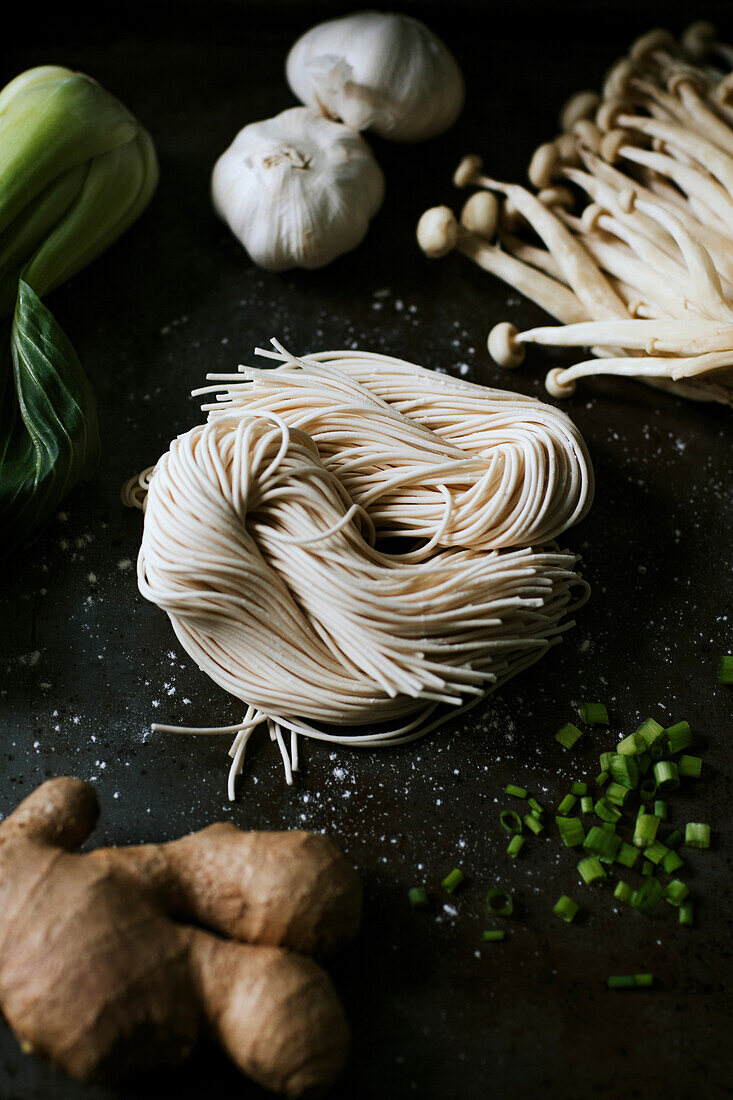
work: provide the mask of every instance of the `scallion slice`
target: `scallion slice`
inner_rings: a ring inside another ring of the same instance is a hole
[[[588,784],[581,781],[575,781],[571,784],[570,793],[577,797],[583,797],[587,795],[588,791]]]
[[[643,802],[648,802],[653,800],[657,790],[656,780],[652,778],[643,780],[639,788],[639,796]]]
[[[540,817],[545,813],[545,809],[535,798],[530,796],[528,799],[528,803],[532,811],[539,817]]]
[[[589,830],[583,842],[584,849],[591,855],[597,856],[601,862],[612,863],[621,845],[621,838],[617,835],[597,826],[593,826]]]
[[[637,739],[641,739],[648,750],[664,736],[665,730],[661,724],[652,718],[647,718],[637,730],[635,735]]]
[[[461,869],[455,868],[448,874],[441,884],[442,888],[451,895],[464,879],[464,875]]]
[[[574,807],[577,800],[575,796],[569,793],[562,799],[562,800],[558,806],[557,814],[567,816]]]
[[[733,654],[727,654],[720,657],[718,668],[718,684],[725,685],[733,684]]]
[[[665,857],[670,851],[661,841],[656,840],[644,850],[644,858],[655,865],[660,865]]]
[[[628,868],[632,868],[636,862],[640,853],[638,848],[626,842],[622,841],[615,857],[616,862]]]
[[[657,790],[661,792],[666,792],[671,791],[679,787],[679,775],[677,766],[674,762],[667,760],[661,760],[654,764],[653,772],[656,783]]]
[[[517,834],[521,834],[522,830],[522,820],[517,812],[506,809],[501,811],[500,815],[500,821],[503,829],[510,835]]]
[[[669,727],[665,730],[667,750],[670,754],[674,754],[688,747],[692,742],[691,727],[687,721],[682,721]]]
[[[622,807],[630,793],[630,789],[616,782],[611,782],[606,789],[603,797],[617,807]]]
[[[409,888],[408,895],[410,906],[414,908],[422,908],[428,906],[428,895],[424,886]]]
[[[583,734],[581,730],[572,723],[566,723],[555,735],[555,739],[566,749],[572,749],[578,740]]]
[[[653,844],[655,840],[660,822],[656,816],[644,813],[641,813],[637,818],[635,825],[633,837],[633,844],[638,848],[646,848]]]
[[[578,872],[583,881],[588,885],[592,885],[601,881],[606,878],[606,874],[600,861],[596,856],[588,856],[578,862],[577,867]]]
[[[590,795],[586,795],[581,797],[580,803],[581,807],[581,812],[585,814],[593,812],[593,799]]]
[[[699,778],[701,774],[702,761],[700,757],[696,756],[684,755],[680,757],[678,764],[678,771],[680,776],[688,777]]]
[[[609,724],[609,719],[608,712],[604,703],[582,703],[579,708],[581,719],[589,725],[602,724]]]
[[[606,799],[601,797],[594,805],[594,814],[603,821],[615,824],[621,817],[621,811]]]
[[[670,881],[664,890],[664,899],[674,907],[678,907],[686,900],[689,895],[689,888],[685,883],[677,879]]]
[[[647,877],[641,887],[632,894],[631,904],[642,913],[648,914],[656,907],[662,896],[663,890],[661,885],[655,877]],[[651,863],[646,865],[650,867],[653,869]]]
[[[498,942],[503,941],[506,937],[506,930],[484,930],[482,934],[482,938],[484,942]]]
[[[619,900],[625,902],[629,902],[633,893],[632,888],[627,883],[622,880],[619,880],[614,890],[614,896]]]
[[[642,866],[641,872],[644,877],[652,876],[656,874],[656,866],[652,863],[645,860]]]
[[[504,917],[512,916],[513,908],[513,902],[509,893],[501,888],[491,888],[487,893],[487,906],[489,911],[492,915]]]
[[[553,908],[553,913],[558,916],[564,921],[568,923],[572,922],[579,909],[578,904],[566,895],[562,895],[555,904]]]
[[[511,783],[505,786],[505,794],[522,799],[527,799],[528,790],[522,787]]]
[[[669,849],[677,849],[685,838],[680,830],[674,830],[666,839],[666,844]]]
[[[663,800],[654,800],[654,815],[660,818],[660,821],[666,821],[668,814],[667,802]]]
[[[619,741],[616,746],[616,753],[624,755],[637,755],[641,753],[645,750],[645,742],[634,733]]]
[[[625,755],[617,753],[610,754],[609,769],[612,777],[615,782],[629,789],[633,789],[637,787],[639,779],[639,774],[638,763],[636,757],[632,755]]]
[[[699,823],[687,822],[685,829],[685,846],[690,848],[703,849],[709,848],[710,844],[710,826],[705,823]]]
[[[510,858],[515,859],[518,855],[525,842],[524,837],[518,834],[515,834],[510,841],[506,850]]]
[[[601,787],[608,781],[610,773],[606,770],[602,770],[595,778],[595,786]]]
[[[524,825],[535,835],[539,835],[543,831],[544,827],[536,814],[530,812],[524,816],[523,821]]]
[[[623,990],[643,988],[648,988],[653,986],[654,981],[652,973],[643,973],[645,974],[623,975],[618,975],[610,976],[607,980],[607,986],[609,990]]]
[[[562,839],[564,844],[569,847],[577,846],[583,842],[585,835],[582,823],[578,817],[562,817],[558,816],[555,820]]]
[[[693,926],[693,904],[691,900],[687,899],[679,906],[679,924],[686,926]]]
[[[683,866],[683,861],[677,853],[677,852],[668,848],[667,853],[662,860],[661,865],[666,874],[673,874]]]

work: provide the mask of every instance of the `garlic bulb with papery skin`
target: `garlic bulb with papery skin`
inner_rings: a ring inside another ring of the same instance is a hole
[[[369,221],[383,203],[384,177],[370,149],[358,133],[305,107],[288,109],[275,117],[246,126],[217,161],[212,174],[212,196],[216,212],[224,219],[258,266],[279,272],[292,267],[318,268],[357,246],[366,234]]]
[[[436,136],[454,124],[463,106],[465,90],[462,73],[454,57],[438,37],[418,20],[401,14],[366,11],[318,24],[299,38],[288,55],[286,73],[291,89],[301,101],[359,131],[369,129],[383,137],[398,141],[418,141]]]

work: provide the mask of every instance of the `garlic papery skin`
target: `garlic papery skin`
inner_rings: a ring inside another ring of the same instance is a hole
[[[358,133],[305,107],[291,108],[272,118],[245,126],[215,164],[212,176],[212,198],[216,210],[258,266],[275,272],[295,267],[319,268],[360,244],[384,198],[384,176],[367,144]]]
[[[456,60],[441,40],[420,21],[400,14],[367,11],[349,15],[317,25],[298,39],[288,55],[286,73],[291,89],[301,101],[356,130],[369,129],[383,137],[397,141],[414,142],[434,137],[450,127],[461,112],[465,97],[464,79]]]

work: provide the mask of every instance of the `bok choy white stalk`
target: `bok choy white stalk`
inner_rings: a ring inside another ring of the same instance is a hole
[[[98,423],[91,388],[71,344],[41,298],[96,258],[136,219],[149,202],[158,180],[157,158],[149,135],[126,108],[91,78],[61,67],[45,66],[22,73],[0,92],[0,550],[6,552],[22,544],[53,512],[75,484],[93,474],[99,455]]]

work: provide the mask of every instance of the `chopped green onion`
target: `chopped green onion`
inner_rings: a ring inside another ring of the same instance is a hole
[[[666,874],[672,874],[678,870],[683,866],[683,861],[676,852],[668,848],[667,853],[662,860],[661,865]]]
[[[624,755],[637,755],[645,750],[645,742],[634,733],[627,736],[617,743],[616,748],[616,753]]]
[[[663,760],[655,763],[653,770],[657,788],[660,792],[670,791],[679,787],[679,775],[677,766],[673,761]]]
[[[616,806],[622,808],[630,792],[629,788],[618,783],[612,781],[605,791],[604,798]]]
[[[603,862],[612,863],[622,841],[617,834],[608,832],[600,827],[594,826],[589,829],[582,846],[589,854],[597,856]]]
[[[527,799],[528,790],[524,788],[510,783],[505,786],[505,794],[522,799]]]
[[[615,856],[615,861],[628,868],[632,868],[636,862],[639,856],[639,849],[628,843],[622,842]]]
[[[604,798],[600,798],[594,805],[594,812],[601,820],[615,824],[621,817],[621,811],[616,807]]]
[[[510,841],[506,850],[510,858],[515,859],[518,855],[524,843],[524,837],[518,834],[515,834]]]
[[[408,892],[408,898],[411,907],[416,908],[424,907],[428,905],[428,896],[426,890],[423,886],[411,888]]]
[[[522,820],[518,814],[512,810],[501,810],[500,817],[500,821],[503,828],[508,834],[520,834],[522,831]]]
[[[571,749],[583,734],[573,723],[568,723],[555,734],[555,739],[566,749]]]
[[[609,776],[609,772],[603,769],[596,777],[595,782],[596,786],[602,787],[608,780]]]
[[[674,830],[666,839],[666,844],[668,848],[675,849],[680,846],[684,838],[682,832],[679,830]]]
[[[506,930],[483,930],[482,937],[485,942],[496,942],[503,941],[506,937]]]
[[[691,727],[687,721],[682,721],[667,728],[666,732],[667,750],[670,754],[674,754],[689,746],[692,742]]]
[[[656,874],[656,867],[652,862],[645,861],[642,866],[641,872],[644,877],[652,876]]]
[[[609,771],[610,767],[610,762],[614,754],[611,752],[604,752],[599,755],[599,765],[602,771]]]
[[[576,846],[584,841],[585,834],[582,823],[578,817],[558,817],[556,819],[557,826],[564,844],[569,847]]]
[[[659,865],[670,851],[661,841],[656,840],[644,850],[644,858],[648,860],[655,865]]]
[[[491,888],[487,893],[487,905],[489,912],[496,916],[506,917],[511,916],[513,909],[513,902],[509,893],[501,888]]]
[[[577,869],[580,876],[587,885],[592,885],[601,881],[606,878],[606,874],[599,860],[596,856],[588,856],[578,862]]]
[[[587,795],[581,797],[580,806],[581,804],[581,813],[591,813],[593,810],[593,798]]]
[[[545,813],[545,808],[533,797],[529,797],[528,802],[529,805],[536,815],[540,817]]]
[[[662,896],[663,890],[661,885],[655,877],[647,877],[641,887],[632,894],[631,903],[633,907],[646,914],[651,912],[655,908]],[[648,866],[654,868],[649,863]]]
[[[687,885],[680,880],[676,879],[669,882],[664,891],[664,899],[674,907],[678,907],[686,900],[689,895],[689,889]]]
[[[610,755],[609,768],[611,775],[615,782],[630,789],[634,789],[638,784],[639,776],[638,763],[634,756],[615,753]]]
[[[679,908],[679,924],[687,926],[693,926],[693,906],[692,901],[688,899],[683,902]]]
[[[725,685],[733,684],[733,654],[721,655],[718,667],[718,684]]]
[[[575,796],[571,794],[567,794],[560,803],[557,810],[557,814],[566,816],[574,807],[577,800]]]
[[[536,814],[529,812],[523,819],[524,824],[530,831],[536,835],[538,835],[542,832],[544,827],[542,823],[539,819]]]
[[[648,750],[663,737],[665,730],[661,724],[652,718],[647,718],[637,730],[635,735],[637,739],[642,741]]]
[[[464,873],[458,868],[451,871],[441,883],[442,888],[451,895],[464,879]]]
[[[687,822],[685,829],[685,846],[698,849],[707,849],[710,845],[710,825],[703,823],[697,823]]]
[[[574,781],[571,785],[570,793],[578,798],[587,795],[588,789],[587,783],[580,781]]]
[[[666,821],[668,816],[667,809],[667,802],[663,800],[654,800],[654,815],[660,818],[661,821]]]
[[[680,776],[699,778],[701,774],[702,761],[700,757],[694,756],[684,755],[680,757],[678,764],[678,771]]]
[[[657,790],[656,780],[652,779],[645,779],[641,784],[639,790],[639,796],[643,802],[648,802],[653,800]]]
[[[558,900],[553,908],[553,913],[558,916],[563,920],[568,923],[572,922],[579,909],[578,904],[566,895],[562,895]]]
[[[614,895],[617,899],[625,902],[629,902],[633,893],[632,889],[628,884],[621,880],[619,880],[614,890]]]
[[[625,975],[618,975],[610,976],[607,980],[607,986],[609,990],[619,990],[643,988],[647,988],[653,986],[654,979],[652,974],[648,973],[643,974]]]
[[[600,724],[609,724],[609,718],[606,706],[602,703],[581,703],[579,709],[581,719],[589,725]]]
[[[643,813],[638,816],[635,825],[633,839],[633,844],[638,848],[647,848],[655,841],[657,832],[660,822],[656,816]]]

